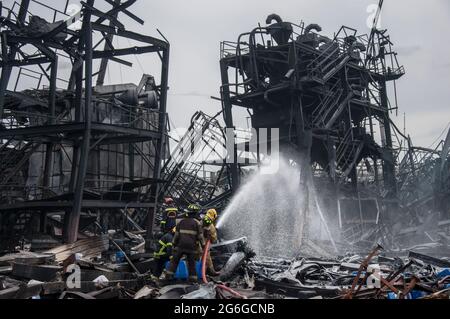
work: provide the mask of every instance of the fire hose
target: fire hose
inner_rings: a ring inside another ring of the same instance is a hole
[[[208,240],[205,245],[202,257],[202,268],[201,266],[202,272],[202,277],[203,283],[207,284],[208,282],[206,275],[206,260],[210,247],[210,240]],[[247,297],[242,295],[230,288],[222,284],[217,284],[217,287],[229,292],[229,293],[233,294],[233,295],[243,299],[247,299]]]

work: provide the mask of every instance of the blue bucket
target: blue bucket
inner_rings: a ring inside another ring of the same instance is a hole
[[[117,251],[115,255],[116,259],[116,262],[119,263],[123,263],[125,260],[125,256],[124,252],[120,251]]]
[[[179,279],[188,279],[189,274],[188,273],[188,269],[186,261],[184,259],[180,260],[180,261],[176,271],[174,275],[174,278]],[[197,261],[196,264],[196,270],[198,278],[201,279],[202,275],[202,265],[201,261]],[[165,266],[166,271],[169,267],[171,261],[167,261],[165,265]]]

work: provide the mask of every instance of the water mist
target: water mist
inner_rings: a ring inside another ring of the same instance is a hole
[[[217,226],[226,239],[231,239],[246,236],[251,246],[258,255],[273,257],[295,257],[301,252],[301,248],[307,238],[317,237],[322,227],[326,226],[326,236],[328,240],[332,240],[323,215],[319,208],[313,185],[305,186],[306,180],[302,185],[299,168],[290,164],[288,160],[280,157],[279,169],[271,174],[256,172],[242,185],[220,218]]]

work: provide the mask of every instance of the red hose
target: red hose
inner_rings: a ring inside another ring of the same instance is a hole
[[[243,295],[240,294],[229,287],[221,284],[218,284],[217,287],[221,288],[240,298],[243,299],[247,299],[247,297]]]
[[[208,282],[206,275],[206,258],[209,251],[210,245],[210,240],[208,240],[205,245],[202,257],[202,277],[203,283],[207,284]],[[217,287],[227,291],[232,294],[238,297],[243,299],[247,299],[247,297],[242,295],[230,288],[222,284],[217,284]]]
[[[210,246],[210,240],[208,240],[205,245],[202,257],[202,269],[201,267],[202,273],[202,279],[205,284],[209,282],[208,281],[206,275],[206,259]]]

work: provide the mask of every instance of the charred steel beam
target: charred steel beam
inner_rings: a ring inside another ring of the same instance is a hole
[[[35,37],[23,36],[14,35],[10,35],[9,37],[8,35],[8,44],[12,45],[23,44],[30,44],[36,46],[41,45],[45,42],[45,47],[63,50],[69,54],[70,54],[70,50],[68,50],[68,46],[52,40],[53,39],[44,40],[40,38]]]
[[[93,58],[92,53],[92,37],[91,12],[89,8],[85,8],[84,19],[82,28],[85,51],[85,88],[84,111],[84,126],[85,124],[83,139],[80,150],[80,158],[79,158],[77,175],[74,192],[74,203],[73,208],[69,215],[64,217],[67,218],[63,235],[66,242],[71,243],[77,241],[80,214],[81,214],[84,186],[84,182],[86,174],[89,156],[91,128],[92,112],[92,62]],[[95,0],[88,0],[87,6],[92,6]]]
[[[121,12],[132,5],[137,1],[135,0],[129,0],[117,6],[115,6],[109,11],[104,14],[105,15],[99,18],[99,19],[94,22],[99,24],[108,19],[111,17],[117,16],[118,13]]]
[[[45,200],[43,201],[35,201],[19,202],[11,204],[5,204],[0,206],[0,211],[8,211],[12,210],[25,209],[34,210],[38,211],[42,209],[52,209],[59,210],[62,208],[72,208],[74,204],[74,201],[61,200],[55,201]],[[154,207],[154,203],[148,202],[129,202],[113,200],[86,200],[86,199],[82,201],[82,207],[89,208],[122,208],[126,207],[131,208],[149,208]]]
[[[111,14],[109,14],[115,12],[116,11],[112,10],[108,12],[103,12],[99,10],[94,7],[87,4],[83,2],[81,2],[85,8],[90,10],[91,17],[92,16],[96,16],[100,18],[94,22],[100,24],[104,21],[108,20],[117,28],[121,29],[125,29],[125,27],[121,22],[117,20],[118,19]]]
[[[19,66],[25,66],[29,65],[42,64],[51,62],[51,60],[47,57],[42,57],[38,58],[33,58],[21,60],[15,60],[6,62],[2,61],[0,63],[0,67],[5,67],[10,66],[8,67]]]
[[[391,130],[391,125],[388,112],[386,112],[383,117],[384,135],[385,133],[386,144],[385,146],[388,152],[389,156],[389,160],[383,160],[383,177],[387,187],[388,193],[389,198],[395,198],[397,195],[397,185],[395,171],[395,167],[393,151],[392,135]],[[381,105],[386,111],[389,107],[386,82],[385,80],[379,82],[380,87]]]
[[[3,130],[0,131],[0,138],[7,137],[19,137],[23,138],[27,137],[30,138],[38,136],[46,136],[59,135],[62,133],[68,133],[77,134],[76,137],[83,132],[85,128],[85,124],[81,122],[80,123],[62,124],[39,126],[35,126],[23,128]],[[131,137],[135,136],[139,138],[152,139],[160,139],[162,135],[160,132],[141,129],[118,126],[100,123],[91,123],[91,131],[101,133],[103,132],[127,135]],[[68,137],[60,137],[60,139],[68,139]],[[125,138],[126,137],[120,136],[119,137]]]
[[[102,59],[114,57],[119,56],[134,54],[140,54],[153,52],[157,52],[161,51],[161,48],[151,45],[153,46],[138,47],[134,47],[121,49],[117,49],[100,51],[94,51],[93,54],[93,58],[96,59],[102,58]]]
[[[104,57],[105,58],[102,58],[97,79],[97,85],[103,85],[106,73],[108,61],[108,58]],[[105,39],[104,51],[113,49],[111,43],[113,39],[113,34],[109,33],[109,34],[104,35]],[[121,0],[115,0],[110,4],[114,7],[118,5],[120,5]],[[114,19],[118,17],[118,11],[113,14]],[[113,27],[113,24],[110,20],[110,27]],[[94,55],[95,57],[95,52]]]
[[[153,170],[153,177],[156,181],[160,179],[161,167],[161,162],[164,158],[166,145],[165,145],[166,123],[167,98],[169,67],[169,60],[170,48],[169,43],[165,43],[166,45],[163,51],[161,60],[162,64],[161,69],[160,100],[160,102],[158,125],[162,138],[157,140],[155,159]],[[147,239],[152,239],[153,229],[155,221],[155,211],[158,200],[159,184],[152,185],[151,191],[154,196],[154,208],[150,208],[147,217]]]
[[[141,19],[132,13],[127,10],[123,8],[122,11],[125,14],[137,22],[142,25],[144,24],[144,20]],[[114,4],[113,0],[104,0],[107,2],[112,5],[113,4]]]
[[[5,94],[9,81],[12,69],[10,65],[2,67],[0,82],[0,120],[3,115],[3,110],[5,99]],[[8,54],[7,50],[6,33],[1,33],[2,37],[2,61],[14,60],[15,56],[17,52],[17,45],[13,45],[10,49],[10,51]],[[29,6],[30,0],[21,0],[19,12],[17,18],[17,23],[22,24],[24,23],[27,12]]]
[[[426,255],[411,251],[410,250],[407,257],[412,258],[420,260],[428,264],[429,264],[444,268],[449,268],[450,266],[450,262],[445,260]]]
[[[54,60],[51,66],[50,82],[49,89],[49,99],[48,103],[49,113],[49,119],[48,124],[54,124],[56,119],[55,109],[56,95],[56,83],[57,79],[58,59],[57,55],[55,53]],[[43,187],[50,187],[50,181],[53,169],[53,150],[54,146],[51,142],[46,145],[45,161]]]
[[[169,44],[162,40],[149,36],[144,35],[130,31],[117,29],[104,25],[93,23],[92,26],[93,30],[103,32],[110,33],[119,36],[142,42],[145,43],[152,44],[160,48],[161,50],[169,48]]]
[[[230,96],[229,82],[228,73],[228,67],[227,60],[221,59],[220,63],[221,77],[222,81],[221,92],[221,96],[224,110],[223,114],[225,123],[227,129],[234,129],[233,119],[232,114],[232,104]],[[239,186],[239,169],[238,167],[236,145],[234,138],[233,141],[233,156],[232,163],[229,164],[231,169],[231,187],[233,192],[235,192]]]

